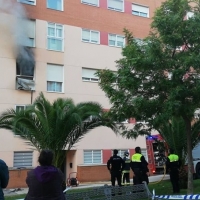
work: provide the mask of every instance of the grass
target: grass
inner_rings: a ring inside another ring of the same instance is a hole
[[[158,183],[154,184],[155,183],[150,183],[149,186],[149,190],[152,192],[154,188],[156,195],[164,195],[162,194],[168,195],[172,194],[172,188],[171,184],[169,180],[165,180],[167,181],[162,181]],[[200,194],[200,179],[196,179],[198,180],[194,180],[194,194]],[[26,197],[25,196],[25,194],[21,195],[7,196],[6,195],[5,200],[14,200],[22,198]],[[181,194],[183,195],[187,194],[187,189],[181,189],[180,195]],[[71,190],[71,192],[75,192],[75,191],[79,190],[79,191],[83,189],[73,189],[75,190]],[[82,190],[86,190],[88,189],[84,189]]]
[[[171,184],[172,183],[168,180],[164,181],[159,182],[161,183],[155,184],[150,183],[149,185],[149,189],[152,193],[153,189],[155,189],[155,194],[158,195],[162,195],[164,194],[169,195],[173,193]],[[200,194],[200,179],[196,179],[198,180],[194,180],[194,192],[192,193],[196,194]],[[187,189],[181,189],[180,194],[184,195],[187,194]]]
[[[5,195],[5,200],[14,200],[18,199],[25,198],[26,194],[22,194],[20,195],[6,196]]]

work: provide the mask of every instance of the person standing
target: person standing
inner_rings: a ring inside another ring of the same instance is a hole
[[[63,191],[66,187],[66,183],[64,188],[63,186],[64,178],[64,177],[63,173],[57,168],[56,167],[52,165],[53,157],[53,152],[49,150],[42,150],[39,156],[38,161],[40,165],[34,169],[28,172],[27,175],[26,182],[28,186],[28,192],[24,200],[65,200],[65,194],[64,196]]]
[[[107,161],[107,167],[110,172],[111,176],[111,180],[112,186],[115,186],[115,181],[117,178],[117,182],[119,186],[123,186],[121,184],[121,174],[123,167],[124,169],[125,164],[123,160],[120,156],[116,155],[118,154],[118,150],[116,148],[113,152],[113,156],[109,157],[111,158]]]
[[[148,174],[149,174],[148,163],[145,159],[145,158],[141,153],[141,149],[140,147],[136,147],[135,150],[135,154],[132,155],[131,162],[131,168],[133,172],[133,183],[134,185],[141,184],[142,184],[143,181],[146,181],[147,185],[149,183]]]
[[[8,167],[4,161],[0,159],[0,200],[4,200],[4,196],[3,189],[7,187],[9,180],[9,172]]]
[[[127,157],[129,157],[129,152],[127,151],[124,152],[124,157],[123,159],[125,163],[124,170],[123,168],[122,175],[122,185],[130,185],[130,168],[131,160]]]
[[[170,153],[168,157],[167,158],[166,164],[167,170],[168,172],[169,170],[171,185],[172,183],[173,193],[178,193],[180,192],[179,177],[179,171],[181,164],[180,159],[179,161],[179,156],[175,154],[173,149],[170,149]]]

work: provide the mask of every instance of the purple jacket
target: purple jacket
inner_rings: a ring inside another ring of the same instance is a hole
[[[62,190],[62,185],[64,180],[64,176],[62,172],[60,170],[53,166],[39,166],[34,169],[28,172],[27,175],[26,182],[28,186],[29,189],[26,197],[25,200],[65,200],[65,197]]]

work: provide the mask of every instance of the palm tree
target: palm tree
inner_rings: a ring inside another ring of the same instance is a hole
[[[10,129],[15,134],[20,135],[22,138],[28,140],[39,152],[43,149],[51,149],[54,153],[55,160],[54,161],[55,166],[61,167],[64,161],[66,154],[65,150],[69,150],[78,142],[82,139],[87,132],[97,127],[102,126],[106,126],[111,128],[114,132],[118,131],[116,124],[110,120],[107,114],[103,110],[100,104],[94,102],[90,102],[80,103],[75,105],[72,99],[67,99],[59,98],[52,103],[51,103],[44,97],[43,93],[40,93],[39,97],[34,101],[33,105],[29,106],[26,110],[21,111],[17,111],[10,109],[3,113],[0,117],[0,128]]]
[[[172,119],[167,122],[167,121],[161,125],[160,126],[157,130],[158,130],[160,134],[166,142],[169,147],[169,148],[173,148],[176,154],[179,155],[182,165],[180,172],[180,179],[181,187],[183,188],[187,188],[187,173],[184,167],[185,162],[186,164],[187,158],[187,142],[185,129],[185,124],[182,118],[172,117]],[[192,149],[196,146],[199,141],[200,125],[200,121],[195,119],[192,123],[192,137],[191,135],[192,141]]]

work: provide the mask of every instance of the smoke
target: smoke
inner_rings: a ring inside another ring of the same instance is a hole
[[[18,70],[19,70],[23,73],[24,72],[26,73],[23,75],[33,75],[35,63],[34,56],[32,49],[26,47],[26,43],[27,44],[29,39],[28,34],[29,28],[27,15],[25,10],[21,3],[18,3],[17,0],[0,0],[0,29],[2,27],[1,26],[6,27],[9,33],[5,33],[5,34],[9,34],[12,39],[13,44],[14,48],[14,52],[16,59]]]

